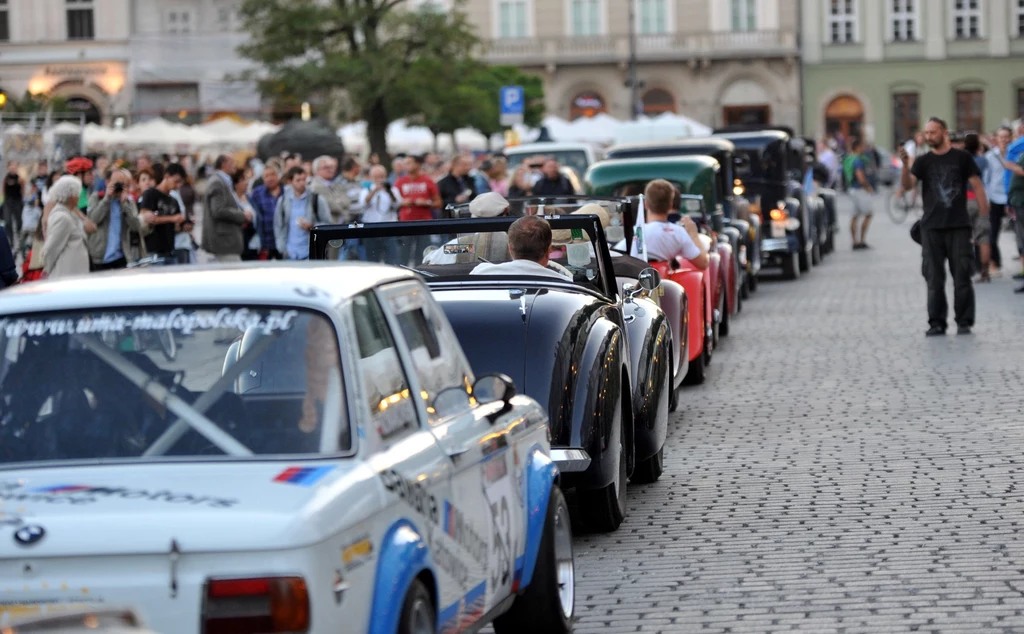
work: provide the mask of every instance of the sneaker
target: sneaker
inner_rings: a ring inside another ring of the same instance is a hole
[[[928,337],[941,336],[946,334],[946,329],[942,327],[937,326],[933,326],[924,334]]]
[[[1014,280],[1019,280],[1017,281],[1024,279],[1024,273],[1020,273],[1012,276],[1013,281]]]
[[[972,334],[972,330],[970,326],[958,326],[957,333],[959,335],[968,335]]]
[[[973,283],[987,283],[991,282],[991,278],[988,274],[982,273],[978,273],[973,279]]]
[[[1024,286],[1022,286],[1018,288],[1013,291],[1018,294],[1024,294]]]
[[[863,243],[856,243],[852,246],[854,250],[861,250],[867,248],[867,246]]]

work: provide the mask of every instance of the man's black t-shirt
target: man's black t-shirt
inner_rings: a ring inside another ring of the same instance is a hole
[[[970,176],[981,176],[979,168],[971,155],[965,151],[953,148],[944,154],[928,153],[915,159],[910,171],[922,184],[924,213],[921,223],[922,228],[928,229],[970,228],[971,224],[967,209],[966,190]]]
[[[10,201],[20,201],[23,197],[23,193],[19,176],[17,174],[7,173],[4,178],[4,199]]]
[[[140,211],[144,209],[155,212],[159,216],[172,216],[181,213],[180,207],[175,199],[154,187],[146,191],[141,198],[138,205]],[[175,224],[167,223],[153,226],[151,233],[145,239],[146,248],[149,254],[164,255],[173,253],[175,240]]]

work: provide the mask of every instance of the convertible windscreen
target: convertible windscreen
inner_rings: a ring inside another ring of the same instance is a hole
[[[396,265],[416,270],[431,279],[469,276],[494,278],[513,274],[522,275],[529,274],[518,268],[500,266],[512,263],[507,233],[503,231],[472,232],[452,234],[403,235],[402,230],[407,227],[420,228],[420,223],[396,223],[388,230],[388,237],[359,239],[335,239],[328,243],[327,259],[345,258]],[[561,274],[565,280],[583,284],[599,284],[600,268],[592,237],[585,229],[558,229],[553,231],[552,247],[549,253],[548,271]]]
[[[84,311],[18,315],[0,320],[0,462],[148,459],[201,456],[205,458],[308,454],[349,449],[351,441],[344,410],[338,341],[332,324],[319,313],[287,308],[251,308],[236,306],[204,306]]]

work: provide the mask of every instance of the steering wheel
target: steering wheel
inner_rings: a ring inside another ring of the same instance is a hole
[[[573,280],[573,275],[571,271],[570,271],[562,265],[556,262],[549,260],[547,266],[553,270],[566,277]]]

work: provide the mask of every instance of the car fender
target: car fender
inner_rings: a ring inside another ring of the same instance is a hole
[[[711,299],[709,286],[706,282],[708,271],[695,268],[690,262],[679,258],[678,263],[678,268],[670,271],[668,262],[655,262],[651,265],[657,269],[663,278],[670,280],[682,286],[688,299],[688,312],[687,344],[689,353],[687,361],[693,361],[704,352],[706,325],[711,323],[710,316]]]
[[[671,357],[672,335],[666,314],[653,301],[641,299],[629,307],[634,318],[627,324],[632,382],[632,402],[635,456],[637,461],[646,459],[656,454],[663,444],[667,435],[667,420],[657,421],[658,404],[662,395],[665,373],[671,372],[669,365]]]
[[[525,549],[513,583],[513,592],[526,588],[531,583],[542,539],[551,490],[558,477],[558,470],[550,458],[539,445],[531,448],[524,467],[526,527]]]
[[[380,542],[380,548],[375,577],[369,634],[392,634],[397,630],[405,596],[414,579],[426,569],[433,575],[428,546],[423,536],[409,520],[401,519],[391,525]],[[439,615],[440,609],[435,587],[434,606]]]
[[[736,296],[736,276],[735,259],[736,251],[733,244],[722,243],[718,243],[717,248],[720,259],[720,271],[723,288],[723,292],[725,292],[728,309],[730,314],[735,314],[737,305]]]
[[[617,452],[606,451],[613,436],[614,399],[609,397],[622,391],[627,398],[631,393],[630,384],[622,385],[623,370],[630,376],[627,360],[628,343],[621,329],[609,322],[603,321],[595,324],[590,333],[576,372],[571,401],[564,406],[571,407],[571,437],[565,446],[584,448],[593,460],[592,469],[599,462],[618,460]],[[627,444],[627,459],[631,458],[633,430],[632,422],[624,419],[621,421],[623,435]],[[608,469],[603,487],[613,480],[617,471]]]

